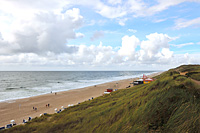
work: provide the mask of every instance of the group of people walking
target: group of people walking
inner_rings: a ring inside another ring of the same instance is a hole
[[[50,106],[49,102],[47,105],[46,103],[46,107],[49,107]]]
[[[33,106],[33,110],[37,111],[37,108]]]

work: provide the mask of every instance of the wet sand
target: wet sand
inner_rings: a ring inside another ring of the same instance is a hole
[[[133,84],[129,84],[131,83],[138,78],[130,78],[132,79],[127,79],[123,80],[110,82],[93,86],[77,89],[61,92],[57,92],[57,94],[53,93],[32,97],[28,98],[20,99],[12,101],[0,102],[0,126],[5,126],[5,125],[10,123],[10,120],[15,120],[16,124],[21,124],[23,121],[23,119],[27,120],[29,116],[30,117],[34,118],[35,117],[40,116],[40,114],[47,113],[51,113],[49,114],[55,113],[55,108],[60,109],[61,109],[61,106],[68,107],[69,104],[74,104],[75,106],[78,102],[82,102],[95,97],[102,96],[104,92],[107,88],[120,89],[124,89],[128,86],[130,85],[132,88]],[[152,77],[161,73],[159,72],[160,73],[154,73],[148,77]],[[50,106],[46,108],[46,104],[50,104]],[[37,110],[33,110],[33,107],[37,108]]]

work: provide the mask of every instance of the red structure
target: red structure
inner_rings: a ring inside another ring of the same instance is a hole
[[[113,89],[109,88],[108,87],[107,92],[113,92]]]
[[[143,80],[144,80],[148,78],[144,73],[143,76]]]
[[[155,80],[151,78],[149,78],[145,75],[143,73],[143,82],[144,84],[151,83],[153,81]]]

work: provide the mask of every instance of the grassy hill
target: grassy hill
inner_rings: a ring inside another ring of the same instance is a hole
[[[185,132],[200,132],[200,87],[192,78],[199,81],[200,65],[185,65],[168,71],[156,77],[157,80],[149,84],[143,84],[127,89],[121,90],[111,93],[111,95],[105,95],[69,108],[58,114],[48,115],[33,119],[33,120],[25,125],[20,125],[5,131],[3,132],[41,132],[46,133],[57,132],[63,132],[72,133],[77,132],[81,133],[86,132],[114,132],[112,133],[121,132]]]

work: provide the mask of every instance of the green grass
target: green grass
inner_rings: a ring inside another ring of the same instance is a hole
[[[69,108],[59,114],[48,115],[33,119],[33,120],[25,125],[17,126],[8,130],[4,130],[4,132],[17,132],[21,133],[30,132],[41,132],[45,133],[62,132],[71,133],[94,132],[98,132],[102,133],[109,132],[113,133],[136,132],[200,132],[200,87],[191,81],[192,76],[183,76],[178,73],[181,71],[192,69],[192,72],[199,71],[200,66],[194,66],[184,66],[184,68],[180,67],[168,71],[156,77],[157,80],[149,84],[140,85],[127,89],[119,90],[108,95],[102,96]]]
[[[200,81],[200,72],[188,72],[186,75],[191,78],[196,80]]]
[[[183,65],[181,66],[176,68],[176,70],[177,70],[181,72],[194,72],[192,71],[196,72],[200,72],[200,65]]]

